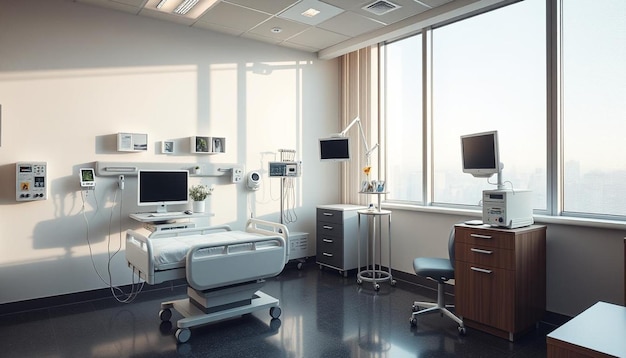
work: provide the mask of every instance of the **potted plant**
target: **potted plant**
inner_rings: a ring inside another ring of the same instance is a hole
[[[197,184],[199,185],[194,185],[190,187],[189,192],[190,197],[193,201],[193,212],[204,212],[205,206],[205,200],[208,196],[212,194],[214,188],[203,184]]]

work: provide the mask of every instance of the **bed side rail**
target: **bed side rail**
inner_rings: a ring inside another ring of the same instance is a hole
[[[139,232],[132,230],[126,230],[126,239],[125,256],[128,264],[138,271],[138,275],[148,283],[153,284],[154,263],[152,259],[153,255],[153,250],[149,239]]]
[[[288,229],[285,225],[268,221],[257,219],[249,219],[246,224],[246,231],[271,236],[281,236],[287,243],[289,234]]]
[[[153,232],[150,236],[151,239],[158,238],[167,238],[184,236],[193,235],[203,235],[218,232],[229,231],[233,231],[229,225],[218,225],[216,226],[201,227],[195,228],[181,229],[171,230],[157,231]]]
[[[283,237],[274,235],[267,237],[256,237],[246,240],[240,240],[229,243],[209,243],[196,245],[189,250],[186,259],[186,273],[188,285],[197,290],[204,290],[276,276],[283,270],[285,263],[286,242]]]

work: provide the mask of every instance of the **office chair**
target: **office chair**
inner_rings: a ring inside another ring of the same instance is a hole
[[[454,278],[454,247],[455,233],[453,228],[450,233],[448,243],[448,248],[449,258],[419,257],[414,259],[413,266],[416,274],[438,282],[437,303],[414,301],[412,308],[413,312],[410,318],[411,326],[417,326],[417,316],[437,312],[444,314],[459,325],[458,329],[460,334],[464,335],[466,331],[462,320],[447,309],[454,305],[446,305],[444,297],[445,291],[445,283],[449,280]]]

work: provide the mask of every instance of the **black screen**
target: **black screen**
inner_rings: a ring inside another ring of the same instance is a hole
[[[138,190],[139,194],[138,198],[139,204],[143,203],[176,202],[188,202],[188,171],[139,171],[138,176]]]
[[[326,139],[320,139],[320,160],[330,160],[341,161],[350,159],[349,150],[349,138],[330,138]]]
[[[489,169],[496,168],[495,138],[493,134],[487,134],[483,135],[464,137],[462,141],[463,163],[464,169]]]

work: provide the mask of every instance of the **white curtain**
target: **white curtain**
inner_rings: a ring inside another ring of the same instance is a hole
[[[342,112],[342,129],[346,128],[358,115],[360,119],[367,142],[367,147],[371,148],[379,142],[379,111],[378,80],[378,46],[372,46],[341,56]],[[370,159],[372,169],[368,177],[364,174],[363,169],[367,164],[366,157],[366,150],[357,123],[346,133],[350,138],[351,160],[342,164],[342,203],[368,205],[373,199],[368,195],[359,194],[363,180],[378,180],[381,172],[379,168],[379,158],[380,148],[372,152]]]

